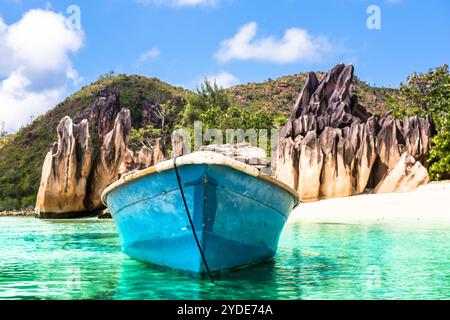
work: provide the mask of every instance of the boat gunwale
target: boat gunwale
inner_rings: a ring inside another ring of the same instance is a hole
[[[232,168],[243,173],[276,185],[291,194],[294,198],[296,205],[299,203],[299,197],[296,191],[281,181],[273,177],[262,172],[256,168],[221,154],[209,151],[202,151],[182,156],[177,158],[177,167],[182,167],[188,165],[220,165]],[[175,159],[171,159],[166,161],[159,163],[154,166],[145,169],[133,171],[126,174],[105,188],[101,196],[102,203],[107,206],[106,199],[111,192],[121,186],[141,178],[157,173],[159,173],[171,170],[175,168]]]

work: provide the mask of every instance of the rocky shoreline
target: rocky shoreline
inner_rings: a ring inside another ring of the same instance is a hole
[[[9,216],[16,217],[35,217],[36,215],[37,214],[33,211],[29,210],[19,210],[17,211],[0,211],[0,217],[5,217]]]
[[[15,211],[0,211],[0,217],[39,217],[39,213],[38,215],[35,211],[29,210],[19,210]],[[108,210],[103,210],[105,211],[99,212],[97,216],[94,215],[93,217],[96,217],[101,220],[107,220],[112,219],[112,217]]]

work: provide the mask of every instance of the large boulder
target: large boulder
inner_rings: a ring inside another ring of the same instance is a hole
[[[157,139],[154,146],[148,146],[144,145],[139,151],[135,152],[127,148],[126,154],[123,160],[119,170],[119,176],[126,174],[133,171],[146,169],[166,160],[165,153],[165,148],[163,143],[161,139]]]
[[[71,215],[76,215],[88,211],[85,201],[86,195],[86,189],[88,178],[91,169],[93,152],[89,130],[88,123],[85,119],[76,126],[69,117],[64,117],[61,121],[57,128],[58,140],[53,146],[50,152],[48,152],[44,162],[39,189],[36,202],[36,211],[42,217],[46,217],[57,216],[62,214]]]
[[[375,183],[378,184],[385,177],[387,173],[395,167],[400,158],[400,148],[403,148],[403,145],[399,146],[399,142],[397,138],[397,128],[395,120],[391,116],[385,117],[387,118],[382,118],[379,122],[381,129],[378,133],[376,139],[376,151],[378,158],[377,167],[376,165],[374,173],[375,177]]]
[[[376,141],[373,132],[373,119],[369,119],[365,124],[358,123],[352,124],[351,130],[352,132],[350,139],[352,145],[354,157],[354,162],[352,170],[354,182],[353,183],[354,188],[353,190],[353,194],[359,194],[364,192],[369,182],[373,166],[377,157],[376,152]]]
[[[352,193],[352,181],[351,172],[353,157],[347,157],[348,147],[348,140],[342,135],[342,131],[337,128],[326,127],[320,136],[320,142],[324,158],[321,175],[320,197],[325,199],[329,198],[350,196]]]
[[[88,187],[89,192],[88,207],[91,211],[102,207],[101,194],[108,185],[120,178],[120,168],[125,159],[128,154],[128,142],[131,131],[131,117],[130,110],[126,109],[122,109],[118,114],[114,122],[113,128],[105,137],[99,153],[98,160],[96,163],[94,168],[92,181]]]
[[[298,189],[298,153],[296,150],[294,142],[291,137],[280,138],[279,147],[277,153],[277,164],[275,173],[275,177],[286,184],[292,188],[296,190]]]
[[[275,175],[280,180],[297,190],[302,201],[313,201],[326,198],[341,197],[359,194],[373,189],[377,192],[410,190],[415,185],[428,181],[425,167],[429,151],[430,121],[426,118],[414,117],[406,117],[402,120],[394,119],[391,115],[373,116],[359,103],[356,95],[352,94],[352,86],[354,69],[352,65],[338,64],[319,81],[314,73],[310,73],[304,87],[295,102],[291,116],[285,126],[281,129],[278,145]],[[408,168],[408,173],[403,176],[399,174],[400,168]],[[404,188],[399,186],[400,181],[407,184]],[[404,153],[407,160],[401,157]]]
[[[142,169],[150,167],[154,164],[153,159],[153,151],[150,147],[146,146],[143,146],[141,150],[135,155],[135,165],[138,169]]]
[[[137,157],[133,151],[129,149],[127,149],[125,156],[120,166],[119,171],[119,175],[121,176],[125,174],[134,170],[138,164],[137,163]]]
[[[411,156],[406,151],[396,165],[376,187],[374,192],[379,193],[404,192],[412,191],[421,185],[429,182],[429,179],[427,170],[420,162],[415,160],[415,158]]]
[[[305,138],[301,140],[296,148],[299,155],[298,168],[298,192],[301,200],[305,202],[317,201],[320,197],[321,178],[324,156],[318,137],[314,131],[311,131],[306,134]],[[283,173],[278,172],[278,178]]]
[[[411,117],[405,117],[401,126],[401,133],[405,140],[406,152],[407,150],[408,154],[425,164],[427,159],[423,157],[428,155],[430,145],[429,141],[430,133],[430,121],[424,118],[420,118],[416,116]]]
[[[160,137],[158,140],[157,138],[155,145],[153,146],[152,159],[152,165],[155,165],[166,160],[166,149],[163,141]]]

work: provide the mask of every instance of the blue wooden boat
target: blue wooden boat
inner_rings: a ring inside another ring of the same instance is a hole
[[[248,165],[212,152],[199,152],[184,156],[160,163],[153,167],[126,175],[103,191],[102,199],[109,208],[119,232],[123,252],[133,258],[158,265],[195,273],[205,273],[240,267],[273,257],[276,252],[280,235],[290,213],[298,201],[296,192],[281,182]]]

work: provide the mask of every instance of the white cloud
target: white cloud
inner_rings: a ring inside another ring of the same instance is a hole
[[[65,91],[64,88],[45,89],[39,92],[27,91],[27,86],[30,85],[30,81],[22,74],[22,69],[14,72],[5,80],[0,83],[0,122],[5,122],[7,130],[11,132],[17,130],[22,125],[29,121],[33,117],[39,115],[50,107],[56,104],[63,96]]]
[[[221,62],[224,63],[234,59],[239,60],[250,60],[274,62],[281,64],[291,63],[300,61],[309,62],[319,61],[325,56],[332,52],[333,47],[328,39],[322,36],[316,37],[309,34],[307,30],[296,28],[287,29],[281,39],[277,39],[273,37],[260,38],[256,38],[258,26],[256,22],[252,22],[243,26],[232,39],[223,40],[215,57]]]
[[[167,5],[175,7],[185,7],[206,6],[217,6],[220,0],[136,0],[137,3],[148,5]]]
[[[83,44],[83,30],[73,30],[67,26],[65,17],[61,14],[46,10],[34,9],[25,13],[20,20],[8,26],[0,17],[0,76],[4,78],[0,83],[0,121],[6,123],[8,131],[14,131],[28,122],[31,116],[36,116],[48,110],[63,98],[67,84],[71,81],[75,84],[79,83],[82,79],[74,68],[68,54],[78,51]]]
[[[204,78],[208,79],[210,82],[214,83],[214,82],[219,86],[223,88],[228,88],[232,86],[236,85],[240,83],[239,79],[235,76],[227,72],[220,72],[220,73],[209,75]]]
[[[160,52],[158,48],[156,47],[154,47],[148,51],[141,54],[139,59],[140,63],[146,62],[148,60],[159,56],[160,54]]]

